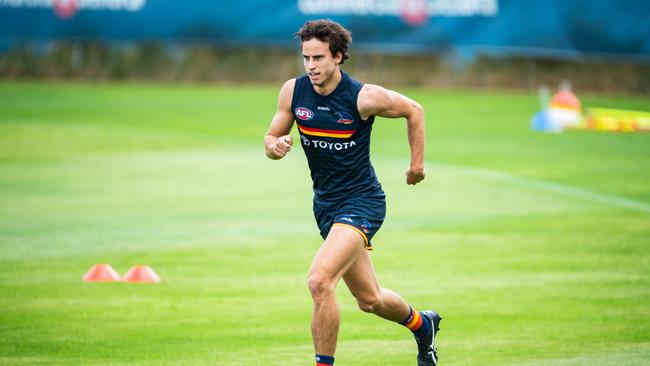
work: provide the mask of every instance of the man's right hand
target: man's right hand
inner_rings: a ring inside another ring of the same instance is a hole
[[[275,145],[273,149],[273,153],[275,154],[278,159],[283,158],[291,149],[293,142],[292,135],[285,135],[280,137],[276,140]]]

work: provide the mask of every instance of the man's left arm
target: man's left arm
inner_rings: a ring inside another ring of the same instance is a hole
[[[411,153],[411,160],[409,168],[406,173],[407,184],[414,185],[425,179],[424,158],[425,132],[425,122],[424,111],[420,104],[401,94],[376,85],[366,84],[361,91],[358,98],[357,104],[359,112],[363,120],[373,115],[389,118],[407,118],[408,137]]]

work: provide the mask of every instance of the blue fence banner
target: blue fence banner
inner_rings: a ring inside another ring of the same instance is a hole
[[[219,45],[270,45],[293,48],[298,44],[292,35],[306,20],[331,17],[352,30],[355,48],[386,52],[445,52],[454,50],[470,53],[570,58],[591,57],[614,57],[650,61],[650,0],[556,0],[534,1],[507,0],[279,0],[215,1],[188,0],[184,1],[148,0],[0,0],[0,44],[5,49],[30,41],[41,42],[64,39],[73,40],[104,40],[110,42],[137,42],[150,40],[175,43],[203,42]]]

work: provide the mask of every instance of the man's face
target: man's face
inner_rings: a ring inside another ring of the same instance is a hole
[[[314,86],[320,87],[326,85],[331,79],[335,71],[338,71],[337,65],[340,63],[342,56],[339,52],[335,58],[329,49],[329,43],[321,41],[317,38],[313,38],[302,42],[302,48],[303,60],[306,72],[309,76],[310,80]]]

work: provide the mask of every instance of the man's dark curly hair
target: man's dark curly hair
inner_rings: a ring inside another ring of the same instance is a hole
[[[308,41],[315,37],[316,38],[323,42],[328,42],[330,51],[335,58],[339,52],[343,55],[340,64],[343,64],[346,59],[350,59],[347,53],[348,48],[352,41],[351,32],[339,24],[329,19],[318,19],[320,20],[307,21],[295,34],[296,37],[301,39],[301,42]]]

